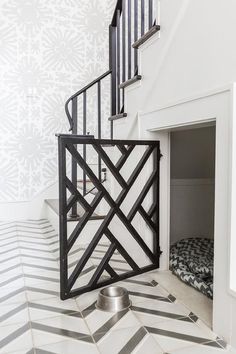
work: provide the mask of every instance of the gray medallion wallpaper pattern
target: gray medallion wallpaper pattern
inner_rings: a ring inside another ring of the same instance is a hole
[[[115,0],[0,0],[0,118],[1,126],[0,153],[0,202],[30,200],[57,180],[57,142],[54,133],[68,132],[68,125],[64,111],[64,101],[73,93],[78,90],[108,69],[108,27],[114,8]],[[89,110],[88,114],[90,121],[88,129],[91,133],[96,132],[95,115],[96,108],[95,91],[92,91],[88,99]],[[108,115],[108,85],[104,85],[103,92],[103,115]],[[104,132],[109,129],[105,118],[103,125]]]

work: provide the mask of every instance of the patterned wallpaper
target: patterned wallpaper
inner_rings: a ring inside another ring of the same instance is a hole
[[[0,0],[0,116],[1,128],[0,151],[0,202],[29,200],[57,180],[57,141],[55,137],[55,133],[68,131],[68,124],[64,111],[64,103],[66,98],[96,77],[108,69],[108,27],[114,8],[115,0]],[[92,107],[91,117],[95,114]],[[93,126],[92,118],[89,125]]]

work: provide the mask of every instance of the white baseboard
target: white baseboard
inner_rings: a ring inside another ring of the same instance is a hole
[[[5,202],[7,203],[1,202],[0,205],[0,221],[4,220],[9,220],[32,219],[38,219],[46,217],[46,209],[44,201],[46,199],[53,199],[58,198],[58,184],[57,182],[43,191],[33,199],[29,201],[17,202]]]

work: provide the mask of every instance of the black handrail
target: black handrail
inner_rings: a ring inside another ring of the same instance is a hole
[[[138,66],[138,52],[137,48],[133,48],[132,44],[140,38],[155,25],[154,12],[154,0],[118,0],[115,9],[110,26],[110,51],[109,55],[110,59],[110,67],[112,79],[111,80],[111,115],[114,116],[124,113],[124,108],[125,104],[124,99],[124,87],[121,95],[120,84],[122,84],[133,77],[139,75]]]
[[[70,102],[77,98],[93,86],[98,83],[110,74],[111,74],[111,116],[114,116],[124,112],[124,88],[122,94],[120,92],[120,84],[132,78],[132,76],[138,75],[138,50],[132,47],[132,41],[136,41],[141,36],[155,24],[154,17],[154,8],[153,4],[154,0],[117,0],[116,6],[111,20],[109,35],[109,70],[75,93],[66,101],[65,106],[66,113],[70,126],[70,131],[77,133],[73,127],[78,124],[73,118],[73,112],[70,113],[69,106]],[[113,138],[113,124],[111,120],[111,138]],[[145,15],[147,12],[147,21],[145,21]],[[75,102],[74,107],[78,104]],[[101,105],[99,101],[97,105]]]
[[[111,26],[115,27],[117,24],[117,12],[120,11],[120,15],[121,14],[123,7],[123,0],[117,0],[117,2],[113,15],[111,23]]]
[[[78,132],[78,98],[81,94],[83,97],[83,129],[82,134],[85,135],[87,134],[87,91],[96,84],[97,86],[97,93],[98,101],[97,99],[98,109],[97,113],[98,133],[98,139],[101,139],[101,124],[102,126],[101,117],[101,81],[109,75],[111,74],[111,70],[109,70],[75,93],[66,101],[65,106],[65,110],[70,126],[70,131],[77,136]],[[73,185],[77,188],[78,173],[77,169],[77,165],[76,161],[72,158],[71,165],[71,178]],[[83,195],[85,196],[87,193],[87,180],[85,172],[83,172]],[[102,168],[101,159],[102,158],[98,157],[98,172],[99,180],[102,181]],[[71,217],[77,217],[77,204],[73,204],[71,211]],[[87,157],[86,145],[83,145],[83,157],[86,162]],[[71,108],[71,114],[69,108],[69,103],[72,103]]]
[[[102,80],[111,74],[111,85],[110,112],[111,117],[110,122],[110,139],[113,139],[113,120],[125,113],[124,109],[125,105],[124,85],[121,86],[123,90],[121,93],[120,85],[138,74],[138,53],[137,48],[133,48],[132,43],[137,41],[155,24],[154,17],[154,8],[153,4],[154,0],[117,0],[111,23],[109,27],[109,69],[104,73],[68,98],[65,104],[65,109],[66,115],[69,121],[70,129],[74,135],[81,134],[85,136],[88,134],[87,129],[87,91],[96,84],[97,86],[97,125],[98,129],[96,138],[102,139],[102,103],[101,99],[102,95],[101,84]],[[83,107],[82,114],[82,120],[83,126],[82,131],[78,132],[78,99],[81,94]],[[77,162],[72,158],[72,184],[77,187]],[[101,158],[98,156],[98,178],[102,182],[102,167]],[[83,172],[83,195],[87,194],[87,180],[85,172]],[[72,210],[72,216],[77,216],[77,207],[74,203]],[[86,149],[86,145],[83,146],[83,157],[86,163],[87,154]],[[71,109],[68,107],[71,103]]]
[[[111,70],[109,70],[107,71],[81,89],[68,98],[65,104],[65,108],[66,114],[70,124],[70,130],[72,130],[74,122],[73,123],[72,117],[69,111],[69,109],[68,107],[70,102],[75,98],[79,96],[89,89],[90,88],[99,82],[110,74],[111,74]]]

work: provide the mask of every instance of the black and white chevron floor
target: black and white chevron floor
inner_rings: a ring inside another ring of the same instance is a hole
[[[138,353],[153,354],[170,353],[174,354],[221,353],[235,353],[230,348],[198,319],[194,314],[158,284],[155,280],[155,272],[143,275],[121,282],[129,291],[132,302],[132,309],[115,314],[102,312],[94,308],[98,290],[83,295],[75,299],[62,302],[59,298],[58,237],[50,224],[47,220],[28,220],[26,221],[0,223],[0,288],[0,353],[31,354],[48,354],[57,353],[64,354],[89,353],[116,354]],[[105,251],[106,245],[102,245],[95,258],[97,263]],[[123,261],[119,262],[119,254],[115,263],[118,269],[124,269]]]

